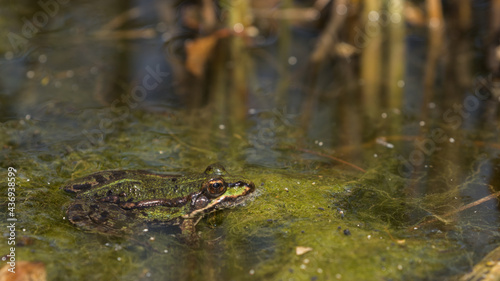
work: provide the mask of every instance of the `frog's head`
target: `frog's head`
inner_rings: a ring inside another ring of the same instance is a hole
[[[237,205],[243,202],[255,189],[255,185],[250,181],[242,177],[229,175],[225,170],[223,166],[219,164],[211,164],[205,171],[206,179],[202,182],[200,192],[194,195],[191,199],[191,212],[183,217],[186,218],[191,218],[215,211],[215,210],[229,208]]]

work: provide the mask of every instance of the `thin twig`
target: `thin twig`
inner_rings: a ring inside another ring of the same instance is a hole
[[[99,31],[92,34],[97,38],[104,40],[122,40],[126,39],[130,40],[141,39],[152,39],[157,35],[156,31],[152,28],[148,28],[144,29],[125,30],[109,31]]]
[[[430,220],[421,223],[411,228],[415,229],[422,226],[423,225],[435,222],[439,220],[444,221],[443,219],[447,217],[451,216],[468,209],[481,204],[488,201],[492,199],[494,199],[500,196],[500,191],[494,193],[479,199],[473,202],[460,207],[437,218],[437,216],[434,218]]]
[[[333,156],[310,150],[301,148],[295,148],[296,150],[312,154],[327,158],[331,159],[349,166],[360,171],[364,173],[366,173],[366,170],[363,169],[358,166],[355,165],[346,161]]]
[[[100,31],[106,31],[115,30],[126,23],[127,22],[132,19],[138,18],[141,14],[141,9],[138,7],[134,7],[118,15],[106,24],[102,26]]]

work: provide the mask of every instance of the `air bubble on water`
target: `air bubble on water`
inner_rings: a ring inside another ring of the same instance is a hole
[[[376,11],[370,11],[368,14],[368,19],[373,22],[378,21],[380,17],[378,12]]]
[[[336,10],[337,14],[341,15],[345,15],[347,12],[347,6],[343,4],[339,4],[338,6],[337,4]]]
[[[10,60],[14,58],[14,53],[11,51],[7,51],[4,55],[4,56],[6,60]]]
[[[235,23],[237,24],[234,24],[233,29],[236,33],[240,33],[243,32],[244,28],[243,24],[239,23]]]

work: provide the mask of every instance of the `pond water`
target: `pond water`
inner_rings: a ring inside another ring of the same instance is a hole
[[[422,2],[385,1],[380,7],[367,0],[364,7],[337,1],[217,2],[215,6],[209,1],[44,1],[1,1],[0,86],[0,213],[2,266],[15,259],[17,275],[27,261],[42,265],[42,270],[32,276],[44,280],[66,280],[457,280],[499,245],[500,152],[496,77],[488,63],[489,2],[476,1],[469,3],[467,20],[454,19],[464,7],[444,2],[441,29],[432,29],[409,14],[424,10]],[[196,226],[200,243],[194,246],[161,227],[130,234],[110,235],[81,229],[69,223],[66,212],[74,197],[61,189],[68,181],[99,171],[114,169],[142,169],[159,172],[200,173],[211,163],[222,163],[230,174],[242,175],[256,183],[256,195],[240,206],[208,214]],[[335,42],[322,52],[319,42],[331,31]],[[16,182],[15,190],[8,188],[11,181]],[[16,245],[8,244],[12,235]]]

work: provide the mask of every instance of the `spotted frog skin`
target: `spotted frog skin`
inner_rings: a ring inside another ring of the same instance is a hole
[[[180,226],[182,232],[193,232],[195,224],[206,214],[221,209],[229,208],[240,204],[252,194],[255,189],[253,182],[238,176],[230,176],[221,164],[212,164],[206,168],[205,173],[190,175],[174,175],[154,173],[142,170],[112,170],[95,173],[68,183],[63,189],[67,192],[76,194],[76,198],[69,206],[66,211],[68,220],[77,226],[86,230],[107,233],[131,232],[133,226],[145,223],[150,224]]]

